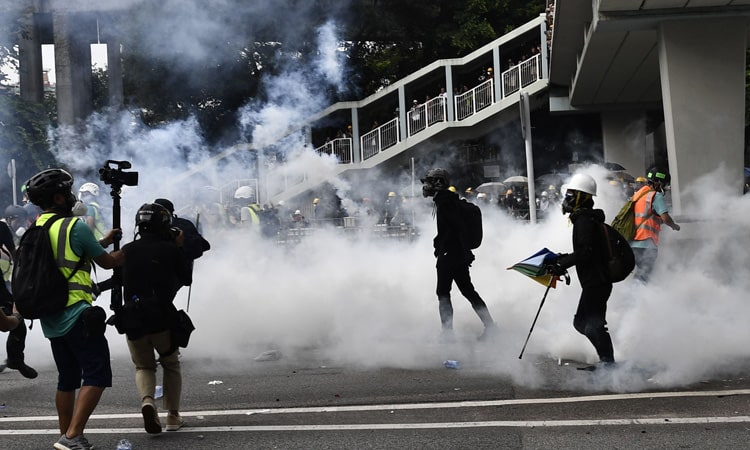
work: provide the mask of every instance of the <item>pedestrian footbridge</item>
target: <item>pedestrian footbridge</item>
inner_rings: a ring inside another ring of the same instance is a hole
[[[406,160],[429,148],[458,139],[469,139],[503,124],[507,117],[517,118],[520,92],[525,91],[532,97],[548,90],[547,31],[545,15],[540,16],[462,58],[438,60],[375,94],[360,101],[334,104],[308,120],[304,125],[280,138],[277,144],[260,148],[253,144],[234,147],[215,157],[209,164],[239,151],[257,151],[259,162],[257,189],[258,201],[264,203],[291,199],[315,188],[322,183],[353,172],[370,169],[389,163],[406,165]],[[286,140],[296,134],[305,136],[304,141],[318,153],[329,155],[336,161],[333,170],[299,169],[300,162],[268,155],[282,155]],[[199,172],[202,167],[195,167],[191,173]]]

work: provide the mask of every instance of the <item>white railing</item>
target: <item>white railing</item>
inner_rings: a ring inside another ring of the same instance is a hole
[[[427,127],[431,126],[439,122],[443,122],[447,120],[447,109],[446,96],[439,96],[426,102],[425,106],[427,114]]]
[[[493,80],[491,79],[484,82],[472,89],[462,94],[455,97],[456,120],[460,121],[491,105],[494,101],[493,88]]]
[[[390,121],[363,135],[360,139],[362,159],[364,161],[399,142],[399,121],[397,117]]]
[[[412,107],[412,108],[407,115],[408,135],[411,136],[422,130],[426,129],[427,125],[426,110],[426,104],[420,104]]]
[[[318,152],[336,156],[339,163],[344,164],[349,164],[353,162],[352,157],[352,138],[336,138],[315,149]]]
[[[541,67],[541,55],[536,55],[510,68],[502,73],[502,94],[503,98],[515,93],[521,89],[540,79],[542,74]]]

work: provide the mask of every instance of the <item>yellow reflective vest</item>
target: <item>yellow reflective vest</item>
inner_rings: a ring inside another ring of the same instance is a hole
[[[70,244],[70,236],[73,226],[78,219],[77,217],[65,217],[54,222],[49,231],[52,248],[59,269],[66,278],[71,277],[68,281],[68,302],[66,308],[81,301],[86,301],[91,304],[93,300],[92,294],[91,264],[88,260],[70,277],[81,257],[75,254]],[[45,222],[55,214],[52,213],[43,213],[36,221],[37,226],[43,226]]]

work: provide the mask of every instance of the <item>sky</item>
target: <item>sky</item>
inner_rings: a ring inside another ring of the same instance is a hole
[[[245,370],[252,360],[265,350],[278,350],[287,363],[315,354],[336,364],[369,370],[379,368],[438,369],[446,358],[462,362],[461,374],[490,373],[530,388],[543,388],[550,383],[537,363],[562,358],[596,361],[592,345],[571,326],[581,288],[573,270],[571,286],[560,285],[549,293],[522,360],[518,356],[544,292],[545,287],[508,268],[544,247],[560,252],[571,252],[571,226],[566,217],[554,210],[548,221],[533,225],[511,219],[492,208],[484,211],[484,239],[471,270],[472,279],[501,330],[497,341],[484,345],[475,340],[482,331],[481,323],[459,292],[453,288],[454,324],[459,342],[453,345],[438,345],[440,325],[435,288],[435,262],[432,252],[435,224],[429,199],[416,198],[414,209],[420,236],[412,243],[385,241],[361,235],[356,239],[343,236],[340,230],[324,230],[292,247],[271,244],[247,229],[221,231],[204,224],[204,233],[213,246],[196,264],[192,289],[183,288],[175,301],[179,308],[187,308],[196,326],[190,346],[182,351],[183,360],[211,358],[227,361],[221,367]],[[614,372],[561,381],[572,388],[619,391],[674,388],[746,372],[750,337],[746,248],[750,248],[750,196],[737,198],[723,182],[723,173],[712,173],[689,188],[704,194],[680,232],[662,230],[658,263],[651,283],[644,287],[630,278],[614,286],[607,317],[620,369]],[[122,189],[124,242],[133,239],[134,214],[140,205],[160,197],[172,198],[179,215],[196,218],[190,206],[230,181],[248,176],[241,152],[216,164],[204,164],[212,155],[225,149],[210,148],[203,140],[194,118],[149,129],[126,111],[118,116],[93,115],[80,131],[61,129],[49,135],[55,152],[76,178],[75,186],[96,180],[96,171],[106,159],[129,160],[140,175],[138,186]],[[289,127],[330,105],[329,88],[340,86],[349,70],[337,55],[336,23],[326,23],[315,36],[316,57],[263,79],[264,101],[246,104],[238,125],[255,145],[271,144]],[[211,47],[203,45],[224,25],[220,18],[200,13],[201,3],[181,1],[171,17],[183,30],[168,46],[152,46],[162,59],[165,51],[205,58]],[[333,188],[351,214],[357,213],[363,192],[408,189],[408,170],[374,171],[350,181],[333,179]],[[336,161],[309,150],[301,136],[291,135],[282,146],[289,163],[283,170],[292,179],[312,172],[326,178],[336,172]],[[597,180],[599,191],[595,201],[611,221],[624,201],[606,181],[606,170],[593,166],[583,169]],[[36,326],[27,337],[27,362],[34,367],[54,370],[49,344]],[[440,166],[453,171],[457,149],[448,146],[426,150],[416,161],[420,168]],[[125,338],[108,326],[107,335],[114,358],[128,358]],[[105,293],[97,302],[106,308],[109,300]],[[200,166],[201,170],[184,179],[183,174]],[[97,270],[99,280],[105,279],[109,271]],[[251,3],[256,9],[269,3],[256,1]]]
[[[56,82],[55,72],[54,51],[54,45],[42,45],[42,69],[48,71],[48,79],[52,85]],[[107,65],[107,55],[106,44],[91,44],[92,62],[92,66],[99,68],[106,69]],[[11,70],[5,67],[4,71],[8,76],[8,84],[17,84],[19,80],[17,71]]]

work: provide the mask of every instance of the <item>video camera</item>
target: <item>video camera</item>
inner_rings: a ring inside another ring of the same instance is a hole
[[[138,172],[126,172],[122,169],[130,169],[132,166],[129,161],[121,161],[107,160],[104,165],[104,166],[99,169],[100,180],[106,184],[115,187],[120,187],[124,185],[129,186],[137,186],[138,182]],[[112,168],[111,165],[117,166]]]

